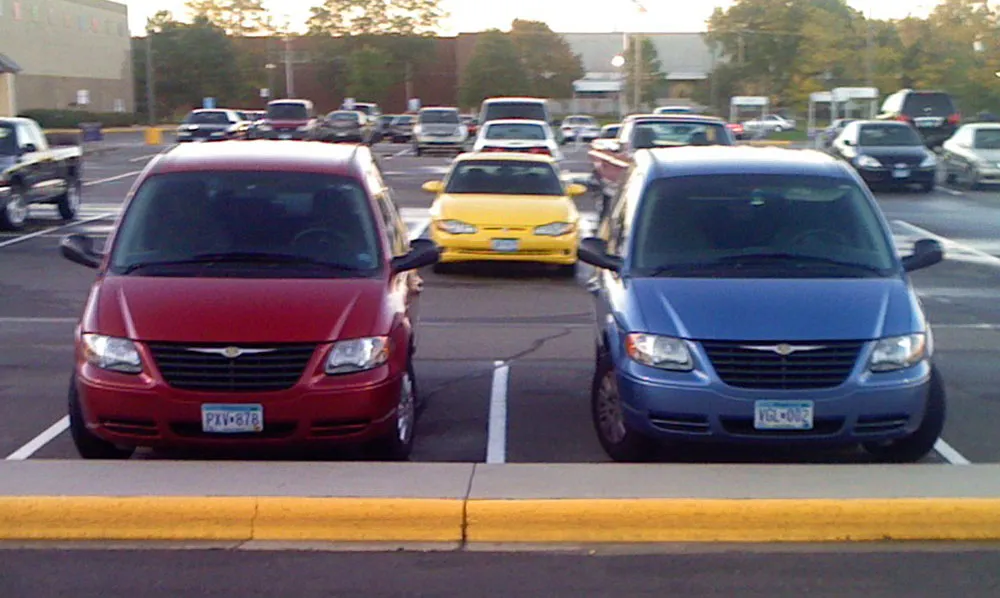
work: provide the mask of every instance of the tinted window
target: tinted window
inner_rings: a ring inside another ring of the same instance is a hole
[[[460,124],[459,116],[457,111],[449,110],[425,110],[420,113],[420,119],[422,123],[431,124]]]
[[[575,117],[570,117],[566,119],[565,124],[574,125],[592,125],[597,123],[593,118],[584,116],[577,116]]]
[[[613,126],[602,130],[600,134],[600,138],[614,138],[618,136],[620,130],[620,126]]]
[[[690,113],[693,111],[691,108],[683,107],[661,107],[656,110],[656,113],[661,114],[668,114],[672,113],[681,114]]]
[[[507,139],[518,140],[546,140],[546,135],[545,130],[541,125],[535,124],[525,124],[506,123],[502,124],[495,124],[488,126],[485,135],[485,139],[503,140]]]
[[[835,178],[810,176],[741,174],[737,175],[709,175],[659,179],[650,184],[634,219],[636,230],[633,248],[633,265],[639,275],[649,275],[662,267],[664,275],[688,276],[855,277],[888,274],[894,266],[893,254],[875,210],[862,189],[851,181]]]
[[[903,109],[906,113],[912,116],[948,116],[955,112],[951,98],[947,94],[941,93],[912,93],[907,96]]]
[[[330,113],[327,117],[328,120],[335,121],[350,122],[355,123],[359,122],[359,114],[355,112],[345,111],[337,111]]]
[[[396,118],[394,122],[396,124],[411,124],[413,121],[413,116],[409,115],[401,116]]]
[[[185,118],[184,123],[191,124],[229,124],[229,119],[227,113],[220,111],[207,111],[205,112],[192,112]]]
[[[500,160],[469,160],[457,164],[449,177],[445,191],[451,193],[499,194],[526,195],[544,195],[561,196],[565,194],[560,179],[550,164],[543,162]]]
[[[259,277],[311,277],[372,275],[380,264],[380,247],[376,240],[376,229],[366,192],[355,180],[343,177],[293,172],[244,172],[177,173],[153,176],[142,184],[129,206],[121,224],[111,258],[112,272],[127,273],[138,264],[149,264],[133,270],[136,275]]]
[[[900,146],[922,146],[923,143],[918,133],[908,126],[898,125],[864,125],[860,129],[858,142],[860,146],[875,147]]]
[[[730,141],[723,124],[712,124],[660,121],[638,121],[633,135],[633,140],[638,140],[642,136],[649,136],[654,146],[663,147],[697,145],[731,145]]]
[[[483,121],[513,119],[548,121],[549,120],[545,106],[539,102],[494,102],[486,105]]]
[[[1000,149],[1000,129],[980,129],[975,131],[973,147],[979,149]]]
[[[308,120],[310,117],[307,109],[305,105],[298,103],[278,103],[269,105],[267,111],[268,118],[274,120]]]
[[[16,155],[18,151],[17,137],[13,127],[7,123],[0,123],[0,155]]]

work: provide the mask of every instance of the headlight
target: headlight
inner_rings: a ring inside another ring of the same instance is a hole
[[[388,337],[371,337],[336,342],[332,348],[325,364],[325,372],[331,375],[360,372],[372,369],[382,365],[388,361],[390,354],[390,342]]]
[[[882,339],[876,343],[870,362],[869,369],[874,372],[888,372],[906,368],[917,364],[926,358],[928,354],[928,347],[926,334],[921,333]]]
[[[881,168],[882,164],[877,159],[867,155],[862,155],[857,157],[856,161],[856,165],[861,168]]]
[[[262,123],[256,127],[259,131],[269,131],[273,129],[270,125]]]
[[[627,355],[633,360],[641,364],[662,369],[678,371],[690,371],[693,367],[692,357],[684,340],[677,338],[640,333],[631,333],[626,336],[625,345]]]
[[[920,164],[920,168],[929,168],[937,166],[937,161],[936,157],[932,154],[928,154],[923,160]]]
[[[575,230],[575,226],[573,223],[565,222],[556,222],[536,227],[534,230],[534,235],[551,236],[560,236],[568,234]]]
[[[452,234],[473,234],[477,232],[477,227],[471,224],[462,221],[454,220],[444,220],[436,222],[436,226],[443,231]]]
[[[84,355],[88,363],[100,368],[118,372],[135,374],[142,372],[142,362],[136,346],[131,340],[95,334],[83,334],[82,338]]]

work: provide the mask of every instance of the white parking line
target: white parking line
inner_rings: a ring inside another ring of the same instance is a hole
[[[893,220],[894,224],[907,229],[914,235],[936,240],[942,244],[946,250],[950,247],[976,257],[992,265],[1000,266],[1000,257],[995,256],[967,245],[960,243],[946,237],[937,234],[902,220]]]
[[[39,450],[69,428],[69,417],[65,416],[27,443],[6,457],[6,460],[24,460],[30,457]]]
[[[160,155],[160,153],[151,154],[136,157],[128,159],[128,162],[133,163],[141,162],[143,161],[147,161]]]
[[[412,148],[407,148],[405,149],[400,151],[396,153],[386,156],[387,159],[406,156],[407,154],[411,152]]]
[[[950,194],[954,196],[964,196],[963,192],[946,187],[942,186],[939,186],[938,189],[946,193]]]
[[[137,175],[143,171],[137,170],[101,179],[97,179],[92,181],[88,181],[83,183],[84,186],[91,186],[105,183],[112,182]]]
[[[509,373],[509,366],[502,361],[495,361],[494,366],[489,411],[486,463],[491,464],[500,464],[505,463],[506,457],[507,411],[507,392]]]
[[[77,221],[46,229],[25,235],[15,237],[11,239],[0,242],[0,248],[6,247],[28,240],[71,227],[74,227],[104,219],[116,216],[114,213],[106,213],[86,219]]]
[[[60,317],[0,317],[0,324],[68,324],[77,322],[80,318]]]
[[[933,449],[949,463],[955,465],[969,465],[972,463],[942,439],[938,439]]]

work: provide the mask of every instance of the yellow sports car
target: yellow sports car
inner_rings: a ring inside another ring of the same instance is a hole
[[[425,191],[438,194],[430,210],[432,239],[442,250],[437,272],[450,263],[468,261],[509,261],[534,262],[559,265],[565,275],[574,272],[579,238],[579,214],[571,198],[586,193],[586,187],[578,184],[563,185],[556,162],[550,156],[519,153],[469,153],[457,157],[444,181],[429,181],[422,186]]]

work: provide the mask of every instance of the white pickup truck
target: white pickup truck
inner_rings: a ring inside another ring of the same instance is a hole
[[[80,147],[50,147],[44,133],[34,120],[22,118],[0,118],[0,229],[19,230],[24,228],[30,204],[55,204],[63,220],[71,220],[76,217],[81,199],[81,183],[82,151]]]

